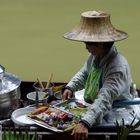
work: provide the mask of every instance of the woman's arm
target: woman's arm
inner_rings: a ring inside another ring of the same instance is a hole
[[[81,89],[85,88],[85,84],[88,74],[90,67],[92,66],[93,60],[94,59],[92,55],[90,55],[88,59],[85,63],[84,65],[75,75],[66,86],[67,87],[68,87],[74,92]]]
[[[86,115],[81,119],[89,124],[89,127],[92,127],[92,125],[98,123],[102,121],[104,115],[109,111],[112,106],[113,101],[117,99],[124,92],[126,88],[130,88],[127,86],[130,84],[131,80],[128,75],[129,74],[127,66],[123,66],[119,67],[112,67],[112,68],[108,70],[108,72],[104,78],[103,85],[101,89],[100,88],[99,93],[95,101],[91,106],[91,108],[87,111]],[[125,94],[130,94],[128,93],[127,93]]]

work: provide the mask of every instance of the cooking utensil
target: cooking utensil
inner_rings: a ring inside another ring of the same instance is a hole
[[[36,93],[35,100],[35,104],[37,109],[39,104],[39,100],[37,99],[39,99],[38,95],[38,91],[34,92]]]
[[[53,75],[54,74],[51,74],[49,79],[46,85],[45,89],[48,89],[50,85]],[[47,97],[49,93],[47,91],[45,96],[44,94],[44,98],[46,98]],[[52,90],[53,90],[53,89],[52,88]],[[53,94],[53,91],[52,92]]]
[[[37,78],[37,80],[41,88],[44,89],[44,87],[40,79],[41,78]]]
[[[50,84],[52,80],[53,74],[51,74],[49,79],[45,88],[48,89]]]
[[[46,89],[47,88],[42,88],[39,83],[38,81],[33,84],[34,89],[39,91],[42,92],[47,92],[52,93],[52,88],[54,87],[54,83],[51,82],[49,85],[50,86]],[[47,81],[43,81],[42,83],[44,87],[45,87],[45,86],[47,83]]]
[[[20,101],[19,103],[20,95],[20,86],[21,82],[17,76],[13,74],[7,73],[5,73],[5,68],[1,66],[0,67],[0,88],[1,86],[0,91],[0,119],[5,119],[10,117],[12,112],[20,106]]]

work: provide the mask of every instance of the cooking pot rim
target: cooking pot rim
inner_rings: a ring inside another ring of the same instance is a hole
[[[13,91],[19,87],[21,83],[21,81],[18,76],[10,73],[5,73],[3,77],[4,81],[9,82],[9,84],[11,84],[10,88],[9,89],[5,89],[1,91],[0,90],[0,95],[5,93],[9,93],[9,92]]]

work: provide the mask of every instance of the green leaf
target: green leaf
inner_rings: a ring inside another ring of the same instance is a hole
[[[117,120],[116,121],[115,126],[116,124],[117,130],[117,140],[127,140],[127,138],[129,134],[130,133],[138,127],[140,126],[140,120],[134,125],[133,125],[135,121],[136,117],[135,116],[130,125],[125,125],[124,120],[124,119],[121,120],[123,121],[119,124]]]
[[[139,127],[140,125],[140,119],[134,126],[133,128],[135,129]]]
[[[21,132],[20,130],[18,131],[15,130],[11,131],[11,129],[8,129],[8,131],[4,130],[2,137],[2,140],[38,140],[37,134],[35,131],[35,133],[31,135],[28,130],[25,130],[25,132]]]
[[[37,140],[37,136],[36,133],[32,135],[32,139],[30,140]]]

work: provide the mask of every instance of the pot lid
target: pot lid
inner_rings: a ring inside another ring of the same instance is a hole
[[[21,82],[21,80],[19,80],[19,79],[16,75],[8,73],[5,73],[5,68],[4,67],[0,65],[0,94],[6,93],[10,93],[8,92],[12,91],[16,89],[20,86]]]
[[[18,88],[20,86],[21,82],[17,76],[13,74],[7,73],[6,72],[3,76],[2,80],[0,82],[0,94],[6,93],[10,93],[9,92],[14,90]]]

